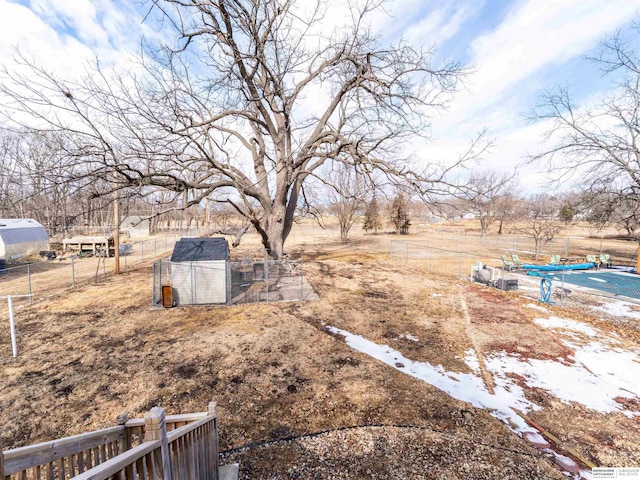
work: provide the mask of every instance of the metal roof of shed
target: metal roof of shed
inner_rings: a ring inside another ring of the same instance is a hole
[[[229,248],[227,240],[222,237],[214,237],[212,238],[182,238],[175,245],[171,259],[172,262],[206,261],[225,260],[229,258]]]
[[[0,241],[6,245],[49,240],[48,234],[42,225],[38,222],[32,219],[0,219]]]

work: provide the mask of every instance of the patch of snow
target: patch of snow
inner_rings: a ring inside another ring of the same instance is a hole
[[[523,305],[526,307],[538,310],[544,312],[548,312],[550,311],[546,308],[536,304],[531,303]],[[537,290],[539,289],[534,289]]]
[[[603,413],[618,411],[633,417],[633,412],[626,411],[623,406],[614,399],[618,397],[635,398],[635,390],[640,391],[639,380],[632,378],[640,378],[640,366],[616,378],[621,371],[616,367],[601,363],[609,359],[598,356],[605,351],[582,351],[582,347],[576,347],[576,364],[567,364],[554,360],[530,359],[504,352],[495,353],[485,357],[485,363],[494,376],[495,384],[508,388],[513,383],[512,374],[520,376],[528,387],[543,389],[562,401],[579,403],[590,409]],[[628,369],[630,360],[622,355],[619,359],[613,360],[615,352],[608,357],[614,361],[622,361]],[[584,357],[590,364],[587,370],[582,361]],[[630,388],[629,382],[637,384]],[[591,369],[592,364],[597,372]],[[606,371],[608,365],[610,372]]]
[[[613,396],[632,397],[627,393],[632,393],[640,397],[640,364],[637,359],[640,351],[636,350],[617,348],[613,349],[598,342],[593,342],[583,346],[572,346],[575,350],[574,358],[581,363],[606,384],[602,386],[607,389],[611,388]],[[616,393],[616,390],[622,390],[628,394]]]
[[[554,451],[553,454],[555,458],[556,463],[560,465],[564,469],[570,472],[577,473],[580,471],[580,467],[574,460],[570,458],[560,454]]]
[[[433,293],[435,294],[431,294],[431,297],[435,298],[437,297],[441,297],[444,295],[439,293]]]
[[[470,349],[466,351],[465,350],[463,359],[469,368],[475,373],[479,375],[481,371],[480,368],[480,364],[476,352],[472,349]]]
[[[640,319],[640,311],[636,311],[632,310],[632,307],[636,306],[635,304],[628,302],[620,300],[608,302],[602,302],[601,306],[596,306],[590,307],[594,310],[601,311],[614,316],[620,316],[635,319]]]
[[[579,345],[563,339],[563,343],[575,352],[568,362],[562,358],[546,360],[532,359],[502,351],[485,356],[485,365],[494,378],[495,387],[493,395],[488,391],[481,377],[479,360],[472,348],[464,352],[464,360],[473,373],[448,372],[440,365],[434,366],[427,362],[419,362],[408,359],[400,352],[386,345],[377,344],[363,337],[328,325],[327,331],[341,335],[349,346],[411,376],[436,387],[455,398],[470,403],[476,407],[487,409],[495,417],[501,420],[513,431],[520,434],[537,431],[525,423],[518,411],[528,412],[542,408],[526,398],[521,385],[543,389],[564,402],[574,402],[601,413],[620,412],[630,417],[640,415],[636,412],[626,410],[625,406],[614,399],[619,398],[640,398],[640,364],[637,360],[640,351],[618,348],[620,342],[612,338],[607,339],[613,344],[605,346],[601,341]],[[549,328],[559,328],[577,331],[593,338],[598,331],[577,321],[552,317],[548,319],[535,319],[537,323]]]
[[[539,448],[549,448],[550,446],[549,442],[540,434],[536,432],[526,432],[523,436],[523,438],[533,445]]]
[[[410,334],[406,334],[406,335],[401,334],[399,337],[401,339],[405,338],[405,339],[417,342],[419,341],[419,338],[414,336]]]
[[[494,394],[488,392],[482,379],[478,376],[466,373],[448,372],[440,365],[434,366],[426,362],[416,362],[405,357],[399,352],[386,345],[379,345],[361,336],[352,334],[350,332],[329,326],[327,330],[333,333],[343,336],[349,346],[417,379],[432,385],[457,399],[471,403],[473,406],[489,410],[492,415],[502,421],[513,431],[520,434],[527,432],[535,432],[514,409],[526,412],[533,410],[540,410],[540,407],[527,400],[521,387],[514,383],[507,385],[497,385]],[[398,368],[397,363],[403,366]]]
[[[599,331],[583,323],[578,321],[552,316],[546,319],[540,318],[536,318],[532,321],[537,324],[546,328],[555,329],[571,330],[582,333],[590,337],[595,337]]]

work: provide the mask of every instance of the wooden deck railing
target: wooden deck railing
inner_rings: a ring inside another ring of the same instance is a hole
[[[64,480],[72,478],[79,480],[104,480],[108,479],[135,480],[159,479],[168,480],[219,480],[219,460],[216,406],[212,401],[207,412],[166,416],[163,409],[155,407],[142,419],[127,420],[124,424],[115,427],[5,451],[0,456],[0,478],[6,480]]]

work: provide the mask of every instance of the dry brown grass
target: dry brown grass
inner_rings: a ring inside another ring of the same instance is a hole
[[[249,443],[356,425],[399,424],[425,428],[423,435],[396,432],[386,445],[380,432],[367,440],[378,446],[357,458],[378,472],[367,476],[351,460],[347,438],[327,440],[323,448],[346,473],[338,478],[388,478],[388,464],[401,465],[405,456],[437,466],[439,478],[482,478],[486,468],[509,465],[502,478],[563,478],[547,459],[486,412],[454,399],[435,388],[350,349],[341,337],[329,334],[324,327],[330,324],[399,350],[408,358],[442,366],[449,371],[470,372],[461,357],[464,351],[474,347],[483,355],[502,349],[537,358],[564,356],[568,353],[550,333],[532,323],[534,314],[516,294],[465,284],[454,278],[435,275],[423,268],[388,261],[388,236],[362,236],[346,246],[327,239],[322,246],[304,244],[303,238],[290,248],[292,255],[305,258],[305,273],[321,298],[317,302],[150,310],[151,271],[148,266],[96,285],[87,285],[20,310],[18,317],[20,357],[3,363],[0,399],[2,440],[8,448],[112,425],[117,414],[124,410],[137,417],[156,404],[172,413],[199,411],[212,399],[219,403],[222,450]],[[532,417],[597,465],[636,465],[640,463],[640,431],[636,422],[621,415],[604,415],[559,402],[545,392],[529,389],[526,394],[545,408]],[[285,442],[268,447],[252,449],[229,456],[242,461],[244,478],[291,478],[287,469],[303,459],[301,443]],[[569,313],[597,325],[600,321],[579,309]],[[7,338],[0,337],[0,351],[6,356],[10,349]],[[423,478],[413,472],[396,478]],[[406,339],[408,333],[420,338],[419,343]],[[468,318],[464,317],[463,299],[467,306]],[[379,454],[394,456],[381,461]],[[624,336],[632,346],[635,338]]]

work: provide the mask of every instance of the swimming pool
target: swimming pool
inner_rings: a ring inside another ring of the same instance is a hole
[[[640,275],[622,272],[604,271],[595,271],[577,272],[574,271],[570,272],[564,272],[564,283],[590,288],[609,293],[634,298],[640,298]],[[562,283],[563,272],[556,272],[552,275],[554,286],[558,286]]]

